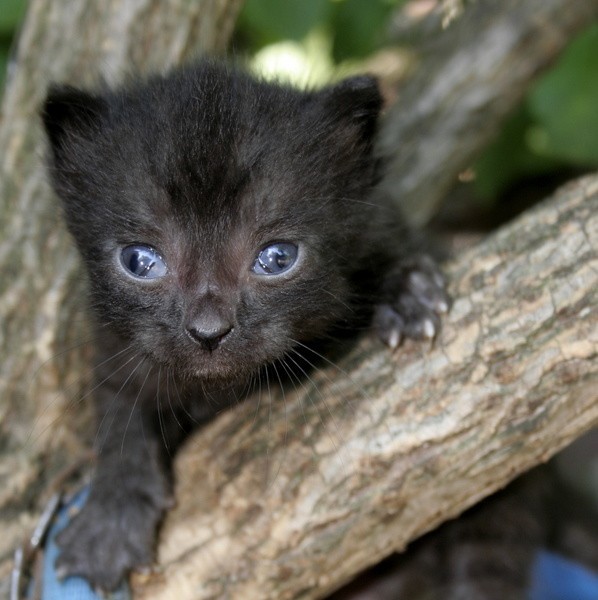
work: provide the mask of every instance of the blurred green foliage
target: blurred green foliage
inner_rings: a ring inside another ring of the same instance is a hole
[[[0,91],[3,88],[12,40],[26,9],[26,0],[0,0]]]
[[[246,0],[242,10],[237,28],[250,51],[254,52],[268,45],[287,40],[298,42],[305,40],[311,32],[317,29],[329,37],[331,57],[336,64],[344,60],[364,57],[373,52],[383,44],[386,25],[391,12],[406,0]]]
[[[2,3],[0,13],[0,36],[5,37],[10,37],[14,31],[23,16],[26,5],[26,0],[2,0]]]
[[[530,110],[537,122],[542,124],[544,130],[542,138],[538,140],[537,151],[546,155],[565,159],[580,163],[595,163],[598,156],[598,24],[595,24],[575,41],[554,69],[543,78],[531,93],[528,100]]]
[[[593,24],[574,41],[555,66],[531,90],[520,107],[502,128],[499,136],[474,165],[476,191],[482,200],[491,201],[497,198],[519,179],[562,170],[598,169],[598,24]],[[246,0],[237,26],[236,45],[254,56],[253,66],[263,71],[287,71],[290,78],[303,84],[323,83],[342,72],[343,65],[365,58],[383,46],[389,17],[406,0]],[[11,41],[26,9],[26,0],[0,0],[0,90],[4,82]]]
[[[518,179],[558,171],[590,170],[598,168],[598,24],[593,24],[573,41],[557,63],[529,92],[521,106],[502,128],[500,136],[485,152],[475,165],[476,179],[476,188],[481,197],[487,200],[495,199]]]

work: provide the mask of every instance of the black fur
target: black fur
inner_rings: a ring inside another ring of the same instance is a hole
[[[150,562],[155,530],[168,503],[169,485],[162,438],[173,448],[194,422],[210,418],[212,401],[226,406],[247,378],[301,344],[314,344],[356,327],[372,314],[380,337],[394,348],[402,336],[431,337],[438,328],[438,315],[448,307],[443,281],[433,261],[420,253],[392,205],[375,191],[378,166],[372,150],[381,100],[374,78],[356,77],[318,91],[305,92],[258,81],[241,72],[208,60],[195,66],[119,89],[90,93],[68,87],[51,88],[42,114],[50,143],[50,170],[53,186],[63,202],[66,219],[87,267],[95,315],[104,335],[98,351],[96,378],[101,383],[95,397],[100,425],[98,466],[88,503],[59,540],[63,550],[59,562],[63,574],[80,574],[102,588],[112,589],[131,568]],[[140,242],[158,249],[168,265],[167,276],[154,280],[137,280],[125,273],[118,260],[123,246]],[[270,242],[291,241],[300,247],[297,266],[279,277],[261,277],[250,271],[258,252]],[[228,333],[216,347],[199,344],[189,333],[191,323],[200,327],[224,326]],[[182,396],[162,411],[157,410],[156,396],[174,378]]]

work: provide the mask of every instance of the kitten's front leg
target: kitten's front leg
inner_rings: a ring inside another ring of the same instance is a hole
[[[433,339],[440,329],[440,316],[448,311],[450,304],[450,298],[446,290],[446,281],[437,263],[430,255],[423,253],[415,253],[409,257],[399,260],[393,269],[386,275],[382,290],[382,301],[376,308],[374,316],[374,326],[380,338],[394,350],[405,336],[415,339]]]
[[[99,426],[97,438],[98,463],[88,499],[81,511],[58,537],[61,552],[57,561],[57,570],[60,576],[76,575],[87,579],[92,586],[105,590],[113,590],[131,569],[151,564],[157,527],[170,501],[170,485],[163,453],[164,443],[152,422],[156,399],[156,388],[151,383],[152,373],[135,373],[131,380],[125,381],[130,369],[123,368],[98,388],[96,399]],[[103,374],[101,369],[95,376],[100,382]]]

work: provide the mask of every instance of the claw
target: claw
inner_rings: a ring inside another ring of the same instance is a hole
[[[450,306],[450,300],[445,289],[445,279],[432,259],[427,256],[422,256],[407,269],[400,270],[388,280],[391,293],[390,301],[377,307],[375,314],[374,321],[379,337],[393,350],[398,347],[403,337],[433,340],[438,334],[440,327],[440,315],[448,313]],[[397,289],[392,299],[392,288]]]
[[[445,314],[448,312],[449,308],[448,302],[444,301],[445,300],[440,300],[436,305],[436,309],[438,313]]]
[[[436,333],[436,329],[434,324],[431,319],[425,319],[423,322],[423,328],[422,326],[424,336],[427,338],[432,339],[435,337]]]
[[[394,350],[398,347],[401,340],[401,338],[400,334],[398,330],[392,329],[389,333],[388,337],[386,341],[389,347],[393,350]]]

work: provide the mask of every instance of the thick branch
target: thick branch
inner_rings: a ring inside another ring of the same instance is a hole
[[[435,32],[433,42],[423,56],[414,77],[400,90],[399,98],[387,115],[381,134],[379,147],[380,153],[391,158],[384,184],[389,194],[396,197],[414,222],[421,223],[429,219],[450,187],[455,184],[458,175],[496,135],[505,116],[518,105],[533,79],[552,62],[580,28],[598,18],[598,0],[571,2],[567,0],[476,0],[469,3],[463,14],[444,31]]]
[[[455,304],[433,349],[409,342],[394,355],[368,337],[337,366],[318,372],[287,397],[271,397],[269,405],[248,403],[223,416],[193,439],[177,461],[177,508],[168,516],[160,548],[161,574],[138,584],[137,593],[143,600],[240,598],[319,598],[344,583],[356,573],[494,491],[526,469],[546,459],[598,421],[598,176],[564,188],[557,196],[458,258],[449,268]]]
[[[76,410],[66,411],[69,404],[82,396],[88,355],[75,346],[87,337],[81,312],[80,273],[76,253],[61,221],[59,211],[51,195],[43,165],[44,150],[38,111],[50,80],[82,85],[97,83],[100,77],[112,82],[128,73],[163,69],[204,49],[223,50],[230,35],[241,0],[140,0],[121,2],[73,2],[69,0],[30,0],[28,15],[21,34],[12,78],[7,82],[0,121],[0,358],[0,597],[7,582],[12,551],[34,519],[35,502],[46,482],[67,457],[81,451],[80,439],[72,433],[81,417],[83,403],[77,403]],[[69,346],[77,350],[61,354]],[[67,413],[77,419],[65,419]]]

